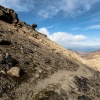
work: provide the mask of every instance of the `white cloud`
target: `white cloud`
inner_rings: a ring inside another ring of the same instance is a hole
[[[90,0],[92,1],[88,0],[60,0],[58,3],[58,0],[0,0],[0,5],[2,5],[9,8],[12,8],[17,11],[24,11],[22,12],[29,11],[33,11],[37,13],[37,15],[38,15],[45,18],[50,18],[58,14],[59,12],[65,14],[63,15],[71,16],[72,16],[72,17],[85,12],[91,9],[93,4],[97,3],[98,2],[100,1],[98,0]]]
[[[87,37],[83,35],[76,35],[70,34],[66,32],[56,32],[52,34],[50,34],[48,30],[45,28],[40,28],[38,31],[48,36],[48,38],[63,46],[65,47],[72,46],[74,44],[78,44],[85,40]]]
[[[60,6],[63,11],[67,12],[67,14],[73,17],[83,13],[90,10],[93,6],[95,3],[99,2],[99,0],[91,0],[91,3],[90,0],[62,0],[63,2],[62,1],[62,6]]]
[[[49,38],[54,41],[60,43],[70,42],[71,43],[76,43],[80,41],[82,41],[86,39],[86,36],[80,35],[73,35],[66,32],[55,32],[57,33],[53,33],[52,35],[49,35]]]
[[[45,28],[49,29],[54,27],[52,24],[51,26],[48,26]]]
[[[89,38],[83,35],[75,35],[65,32],[56,32],[52,34],[50,34],[50,33],[47,29],[43,27],[44,28],[40,28],[38,31],[48,36],[48,38],[54,41],[59,44],[68,49],[77,50],[78,51],[87,52],[94,51],[100,49],[100,39],[92,39],[94,40],[88,39]]]
[[[5,7],[14,9],[15,11],[22,12],[27,12],[32,9],[31,6],[32,7],[31,3],[29,7],[29,2],[26,0],[25,1],[25,2],[22,0],[0,0],[0,5],[4,6]],[[31,8],[31,9],[30,9],[30,8]]]
[[[50,34],[46,28],[40,28],[38,31],[43,34],[47,35],[49,37]]]
[[[77,27],[75,28],[69,29],[71,30],[75,30],[82,29]]]
[[[93,5],[99,1],[100,0],[91,0],[91,3],[90,0],[80,0],[82,1],[78,0],[61,0],[58,2],[57,0],[53,1],[55,0],[51,0],[50,2],[46,3],[43,4],[42,2],[43,7],[44,5],[48,5],[44,7],[46,8],[41,10],[42,9],[40,9],[38,14],[43,17],[44,16],[46,18],[51,17],[59,13],[60,12],[61,13],[62,11],[65,16],[69,16],[73,17],[85,12],[91,9]]]
[[[39,16],[46,18],[50,18],[54,16],[55,14],[56,16],[59,11],[59,9],[53,6],[50,6],[45,9],[41,9],[43,10],[40,9],[40,10],[38,13]]]
[[[100,29],[100,25],[94,25],[89,27],[87,28],[89,29]]]
[[[100,29],[100,24],[96,25],[93,25],[86,28],[85,30],[89,30],[94,29],[95,30]]]

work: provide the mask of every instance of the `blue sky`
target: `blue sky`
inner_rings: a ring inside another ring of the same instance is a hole
[[[91,51],[95,50],[100,49],[100,8],[100,0],[0,0],[0,5],[10,8],[12,8],[18,13],[19,19],[31,25],[31,24],[35,23],[38,25],[37,30],[42,33],[46,34],[50,39],[65,47],[66,48],[82,51]]]

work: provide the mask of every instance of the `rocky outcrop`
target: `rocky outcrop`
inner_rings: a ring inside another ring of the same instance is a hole
[[[32,24],[31,26],[34,30],[37,26],[37,24]]]
[[[14,23],[14,24],[18,23],[19,20],[16,13],[15,14],[14,10],[6,8],[5,8],[2,6],[0,6],[0,20],[2,20],[6,22],[11,24]]]
[[[13,25],[19,28],[22,28],[24,26],[28,28],[34,29],[33,30],[37,27],[37,24],[32,24],[30,28],[30,26],[31,25],[26,24],[26,23],[19,20],[17,15],[15,11],[13,9],[5,8],[4,7],[0,5],[0,20],[1,20],[8,23],[13,24],[15,24]]]

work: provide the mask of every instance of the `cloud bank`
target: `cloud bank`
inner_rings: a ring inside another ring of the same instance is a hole
[[[87,37],[83,35],[75,35],[65,32],[56,32],[52,34],[50,34],[48,30],[45,28],[40,28],[38,31],[46,35],[47,35],[48,38],[63,46],[66,47],[71,46],[75,44],[78,44],[85,40]]]
[[[77,50],[78,51],[85,52],[89,52],[93,51],[98,50],[100,49],[100,39],[97,39],[89,40],[87,36],[81,35],[75,35],[65,32],[56,32],[52,34],[50,34],[50,32],[44,27],[39,29],[38,30],[38,31],[46,35],[47,35],[48,38],[57,43],[68,49]]]

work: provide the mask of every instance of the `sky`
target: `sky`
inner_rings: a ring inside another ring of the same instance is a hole
[[[52,40],[66,48],[69,49],[85,52],[95,51],[96,50],[100,49],[100,0],[0,0],[0,5],[4,6],[5,7],[14,9],[17,12],[19,19],[31,25],[34,23],[35,23],[38,25],[37,30],[38,31],[42,33],[47,35],[48,38]]]

